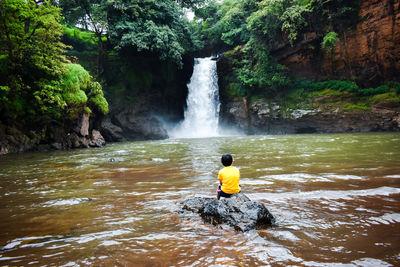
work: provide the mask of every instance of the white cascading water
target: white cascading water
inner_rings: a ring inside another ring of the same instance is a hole
[[[183,122],[173,129],[170,133],[170,137],[181,138],[197,138],[218,136],[218,122],[220,101],[219,100],[218,79],[216,65],[216,61],[210,58],[196,58],[193,73],[190,81],[188,85],[187,109],[185,110]]]

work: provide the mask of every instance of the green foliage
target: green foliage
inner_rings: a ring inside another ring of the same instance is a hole
[[[337,33],[333,32],[330,32],[325,35],[321,44],[322,50],[323,48],[326,52],[331,53],[335,47],[339,39]]]
[[[162,1],[154,0],[134,0],[130,1],[122,0],[90,0],[86,1],[76,0],[60,0],[59,3],[66,18],[66,22],[70,25],[81,25],[86,29],[92,30],[97,40],[98,50],[98,64],[97,68],[99,75],[103,74],[103,70],[107,67],[107,51],[117,52],[124,60],[128,54],[132,55],[134,50],[137,54],[147,54],[156,55],[161,61],[173,61],[177,66],[182,66],[182,55],[188,53],[201,46],[198,36],[192,36],[191,32],[192,28],[184,14],[182,7],[191,7],[196,8],[204,4],[205,0],[166,0]]]
[[[63,41],[68,44],[72,46],[75,50],[80,51],[92,51],[97,49],[97,43],[95,38],[95,34],[93,32],[87,31],[82,30],[75,27],[70,27],[64,26],[64,32]]]
[[[93,109],[98,111],[105,115],[108,113],[108,104],[105,98],[104,97],[103,91],[101,85],[97,82],[90,82],[89,87],[89,94],[88,92],[89,99],[88,103],[92,108]]]
[[[288,39],[291,45],[293,46],[294,42],[296,41],[298,37],[298,33],[300,33],[308,24],[304,16],[305,13],[309,12],[309,11],[306,7],[298,5],[293,5],[285,10],[282,15],[281,19],[282,23],[282,28],[281,26],[282,31],[288,33]]]
[[[356,25],[360,20],[359,16],[360,4],[360,0],[337,0],[333,1],[328,1],[325,3],[325,8],[328,12],[327,13],[328,20],[332,26],[332,30],[336,31],[341,32]]]
[[[341,96],[343,95],[343,91],[337,91],[330,88],[326,88],[321,91],[314,91],[313,95],[322,96],[328,96],[332,97]]]
[[[38,119],[33,117],[38,113],[45,120],[51,117],[55,114],[54,110],[63,105],[62,101],[58,99],[59,89],[55,81],[64,70],[64,64],[66,60],[64,54],[65,45],[60,42],[62,28],[59,22],[61,17],[59,10],[51,1],[43,1],[40,5],[31,0],[5,0],[0,2],[0,48],[0,85],[9,88],[8,92],[1,91],[0,119],[7,121],[17,119],[22,123],[32,123]]]
[[[269,54],[267,49],[259,43],[253,40],[251,41],[242,49],[238,47],[234,53],[228,53],[224,56],[229,60],[230,60],[233,68],[234,75],[241,86],[241,95],[249,96],[258,95],[275,95],[281,91],[287,90],[291,82],[290,78],[285,67],[277,63]]]
[[[400,103],[400,95],[399,95],[394,92],[386,92],[388,93],[378,94],[373,96],[372,99],[372,103],[374,104],[380,102],[391,102]]]
[[[91,78],[89,74],[81,65],[77,64],[68,64],[65,72],[63,76],[63,84],[66,91],[73,92],[78,92],[79,90],[86,91],[88,85]]]
[[[365,112],[370,112],[373,105],[382,102],[389,102],[400,103],[400,96],[396,91],[396,86],[400,86],[399,83],[392,82],[373,88],[364,89],[359,87],[350,81],[338,81],[334,80],[321,82],[311,82],[304,79],[294,81],[293,86],[294,86],[283,98],[287,106],[295,101],[296,107],[307,106],[325,112],[348,112],[352,113]]]
[[[229,83],[225,90],[230,98],[236,100],[240,98],[245,96],[245,92],[240,84],[236,82],[233,82]]]
[[[66,111],[68,116],[73,118],[79,114],[84,109],[87,114],[88,108],[100,112],[104,115],[108,113],[108,104],[104,96],[101,85],[97,82],[93,81],[93,79],[85,69],[80,64],[67,64],[66,70],[61,79],[62,97],[66,104]]]
[[[399,96],[400,94],[400,83],[398,82],[388,82],[387,85],[390,89],[395,91]]]
[[[179,42],[179,38],[168,25],[158,25],[151,21],[138,20],[133,22],[127,21],[123,22],[117,25],[115,29],[119,32],[120,36],[114,36],[117,38],[121,38],[117,47],[119,49],[131,47],[135,47],[140,52],[146,50],[159,53],[161,60],[171,59],[178,64],[181,64],[181,56],[184,51],[184,49]]]
[[[334,90],[341,92],[346,91],[352,92],[356,92],[360,89],[359,88],[356,83],[355,83],[351,81],[329,80],[330,81],[318,82],[313,84],[314,91],[328,88]]]
[[[347,103],[343,106],[341,111],[344,112],[354,112],[365,111],[369,111],[372,109],[366,104],[368,103],[363,102],[360,102],[356,103]]]
[[[201,39],[203,43],[210,44],[218,47],[222,47],[226,44],[232,46],[240,45],[245,43],[250,39],[250,34],[247,28],[247,18],[253,12],[257,10],[259,0],[226,0],[221,2],[212,1],[207,5],[196,10],[196,14],[193,25],[201,25],[194,27],[196,33],[194,34],[202,36]]]
[[[385,94],[383,93],[389,92],[390,88],[387,84],[383,85],[382,85],[375,88],[368,88],[362,89],[357,93],[360,95],[364,96],[368,96],[380,94]]]
[[[44,1],[38,5],[35,1],[15,0],[0,1],[0,29],[3,34],[0,35],[0,91],[0,102],[1,120],[7,123],[12,123],[17,120],[23,126],[34,126],[45,125],[55,120],[61,121],[68,118],[70,114],[82,112],[86,106],[88,99],[85,92],[91,79],[89,73],[77,64],[68,64],[64,55],[65,45],[59,42],[64,31],[60,23],[60,10],[50,1]]]
[[[399,94],[400,83],[396,82],[389,82],[374,88],[360,88],[357,84],[352,81],[331,80],[319,82],[311,82],[306,79],[299,79],[294,81],[293,86],[294,88],[298,88],[303,90],[306,92],[313,92],[313,95],[324,96],[336,96],[343,95],[343,92],[348,92],[353,94],[359,97],[366,97],[378,95],[387,95],[384,93]]]
[[[309,7],[298,3],[297,1],[291,0],[264,0],[260,2],[258,10],[250,15],[247,19],[248,23],[248,29],[253,35],[263,39],[266,44],[271,46],[282,37],[283,34],[287,33],[287,38],[292,46],[293,46],[299,35],[308,24],[306,15],[310,12]]]
[[[247,20],[248,22],[248,28],[251,33],[259,38],[265,39],[264,41],[269,47],[277,40],[280,35],[280,32],[282,28],[282,16],[285,11],[294,3],[290,0],[264,0],[259,3],[260,8],[249,16]]]

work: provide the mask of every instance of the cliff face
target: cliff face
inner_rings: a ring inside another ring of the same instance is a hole
[[[77,148],[100,147],[105,146],[105,141],[99,130],[98,123],[95,118],[89,118],[89,116],[84,113],[79,116],[76,120],[72,121],[65,125],[55,124],[46,127],[36,132],[19,129],[15,126],[8,126],[0,123],[0,155],[36,150],[43,151]]]
[[[333,110],[324,110],[320,107],[310,107],[302,109],[298,108],[292,109],[273,102],[269,103],[261,99],[249,104],[244,98],[243,101],[230,102],[221,109],[221,122],[235,125],[244,132],[250,134],[264,134],[262,133],[277,134],[312,133],[333,133],[356,132],[400,131],[400,114],[397,110],[387,106],[375,105],[371,111],[365,112],[342,112],[337,108]]]
[[[280,63],[288,67],[292,74],[299,76],[317,80],[322,80],[327,78],[356,80],[361,85],[365,87],[374,87],[387,81],[400,81],[400,1],[394,0],[360,0],[360,15],[361,21],[355,28],[339,34],[339,40],[333,53],[333,55],[324,53],[320,49],[320,44],[323,36],[315,32],[309,32],[303,36],[303,40],[293,47],[287,45],[277,47],[273,53]]]
[[[302,39],[293,47],[283,41],[279,43],[273,48],[272,55],[280,63],[288,67],[289,71],[295,76],[308,78],[315,81],[335,79],[355,80],[362,88],[375,87],[389,81],[400,81],[400,0],[360,0],[360,22],[354,28],[338,33],[339,40],[332,54],[325,53],[321,48],[321,42],[324,36],[323,30],[315,26],[313,31],[304,34]],[[220,114],[222,123],[235,125],[247,133],[273,133],[277,134],[290,133],[359,132],[382,131],[400,131],[400,104],[398,100],[387,101],[376,98],[360,99],[356,95],[351,96],[341,93],[336,96],[309,96],[307,105],[298,104],[290,109],[284,99],[270,100],[261,99],[251,102],[244,99],[230,99],[225,83],[220,82],[220,93],[222,105]],[[219,76],[228,74],[232,67],[222,58],[218,64]],[[362,102],[367,106],[358,106]],[[338,96],[343,98],[335,100]]]

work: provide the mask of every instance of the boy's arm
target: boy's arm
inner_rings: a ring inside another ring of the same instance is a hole
[[[219,171],[218,176],[219,182],[220,180],[220,185],[222,185],[222,178],[221,171]]]

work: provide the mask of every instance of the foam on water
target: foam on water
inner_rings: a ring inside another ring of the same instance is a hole
[[[258,199],[268,199],[269,201],[280,202],[285,202],[289,199],[307,200],[318,199],[336,200],[340,199],[345,200],[350,200],[354,199],[358,197],[377,196],[389,196],[393,194],[400,194],[400,188],[388,187],[384,186],[384,187],[360,190],[321,190],[302,192],[296,192],[274,193],[256,193],[248,194],[251,198]]]

